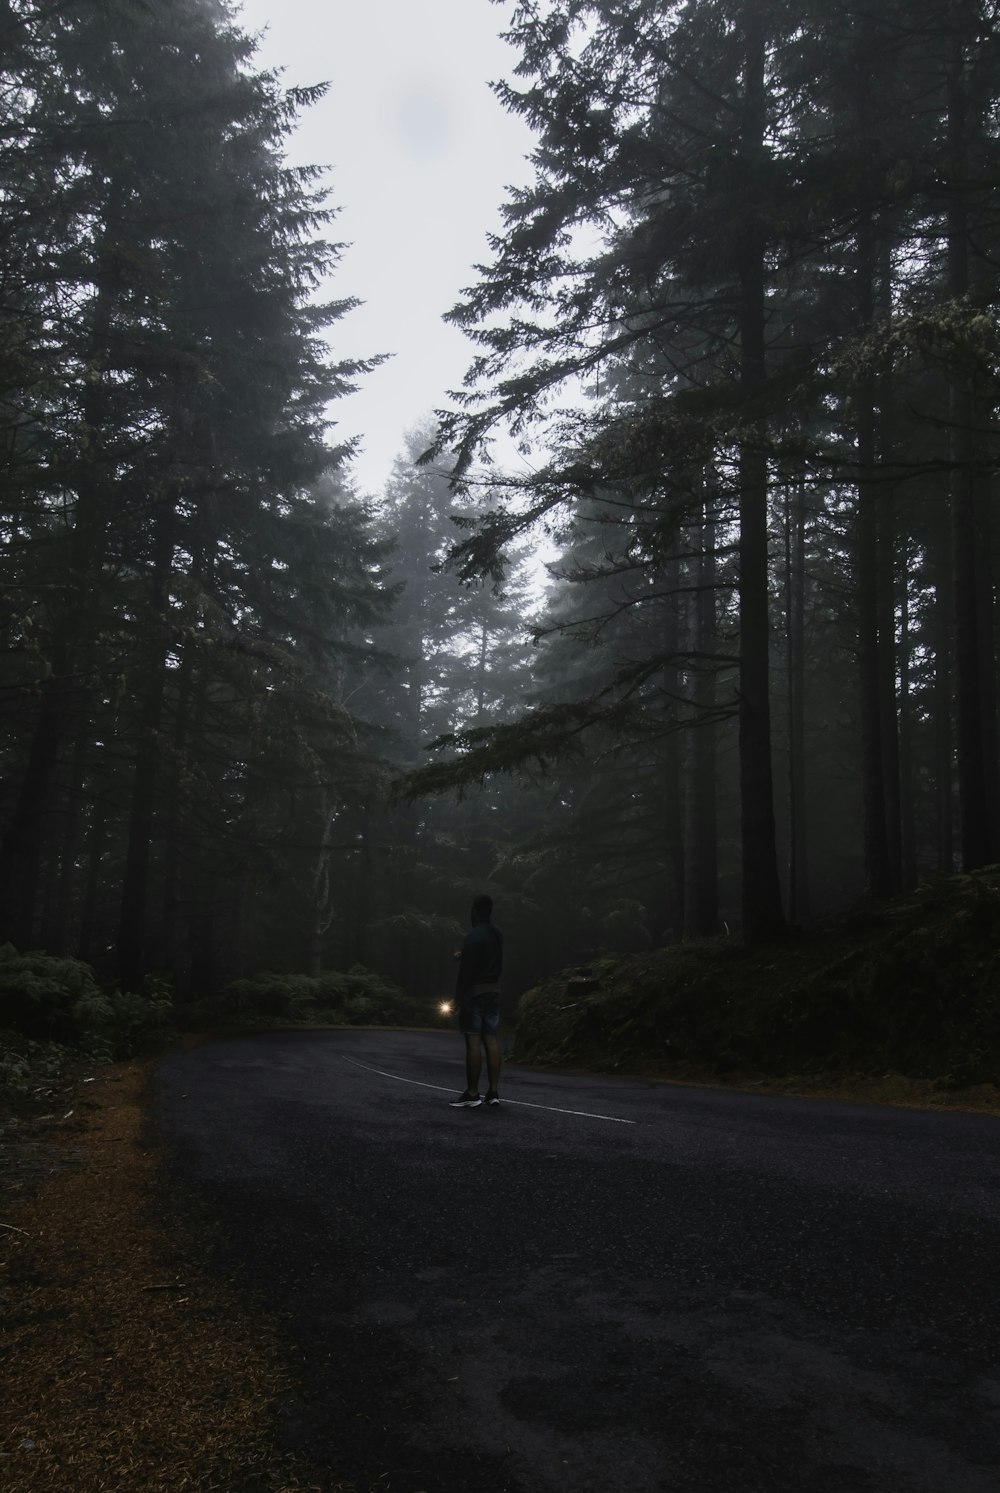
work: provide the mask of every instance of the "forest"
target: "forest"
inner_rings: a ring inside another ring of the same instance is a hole
[[[52,960],[92,987],[180,1006],[257,983],[286,1015],[293,982],[353,980],[362,1000],[396,987],[419,1014],[451,990],[451,949],[475,891],[495,898],[515,995],[568,967],[720,939],[756,950],[803,937],[830,918],[1000,863],[995,475],[1000,392],[1000,9],[988,0],[803,0],[519,0],[508,33],[522,61],[499,97],[534,130],[533,184],[516,190],[450,318],[471,340],[469,377],[408,435],[384,492],[359,492],[337,404],[378,363],[337,358],[338,323],[354,306],[323,171],[287,165],[289,132],[322,90],[291,89],[255,64],[254,45],[226,0],[6,0],[0,8],[4,128],[0,136],[0,626],[1,630],[0,987],[35,1036],[55,1030],[41,991]]]

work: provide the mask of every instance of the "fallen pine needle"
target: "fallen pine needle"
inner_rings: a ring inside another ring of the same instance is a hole
[[[31,1306],[7,1333],[18,1367],[0,1398],[0,1447],[10,1448],[0,1460],[0,1493],[219,1493],[269,1493],[313,1487],[350,1493],[348,1486],[278,1444],[277,1415],[289,1392],[283,1342],[273,1327],[247,1313],[240,1297],[205,1273],[173,1216],[163,1220],[154,1155],[142,1143],[146,1065],[133,1063],[103,1074],[96,1105],[72,1140],[59,1138],[71,1163],[53,1168],[32,1195],[15,1205],[27,1228],[7,1224],[5,1295]],[[116,1167],[105,1167],[106,1143],[116,1146]],[[177,1311],[196,1294],[199,1308],[191,1314]],[[164,1278],[169,1269],[184,1269],[185,1280]],[[115,1082],[114,1103],[100,1093]]]

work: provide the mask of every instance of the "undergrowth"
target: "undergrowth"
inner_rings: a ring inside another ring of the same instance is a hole
[[[597,1070],[654,1067],[663,1072],[708,1071],[721,1075],[899,1074],[954,1089],[1000,1081],[1000,866],[938,881],[886,903],[864,905],[818,929],[763,948],[750,949],[723,939],[676,945],[645,955],[606,958],[548,980],[521,998],[517,1041],[518,1059],[556,1065],[582,1064]]]
[[[92,968],[80,960],[53,956],[40,951],[20,952],[10,944],[0,946],[0,1120],[35,1114],[50,1107],[54,1097],[78,1072],[158,1048],[174,1034],[172,993],[162,980],[150,978],[141,993],[101,987]]]
[[[359,965],[346,972],[325,971],[318,976],[267,973],[229,983],[216,996],[177,1005],[169,975],[149,975],[139,993],[101,986],[89,964],[36,951],[21,953],[9,944],[0,947],[0,1121],[32,1116],[52,1107],[56,1095],[71,1087],[75,1078],[94,1067],[162,1049],[183,1030],[250,1029],[278,1024],[429,1025],[438,1023],[437,1010]]]
[[[254,977],[231,982],[217,995],[184,1008],[184,1024],[192,1029],[222,1025],[273,1025],[275,1020],[290,1022],[359,1025],[400,1024],[431,1024],[434,1008],[364,967],[357,964],[346,972],[327,970],[316,976],[263,972]]]

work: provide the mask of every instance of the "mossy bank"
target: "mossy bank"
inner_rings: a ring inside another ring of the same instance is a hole
[[[719,1081],[799,1080],[804,1088],[846,1075],[881,1082],[897,1077],[945,1094],[979,1087],[988,1095],[1000,1082],[1000,866],[935,882],[888,902],[861,906],[816,930],[791,933],[779,943],[751,949],[727,939],[678,944],[644,955],[604,958],[545,981],[521,999],[517,1039],[517,1059],[541,1065]]]

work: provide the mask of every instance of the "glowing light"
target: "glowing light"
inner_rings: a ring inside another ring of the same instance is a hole
[[[449,1001],[441,1001],[438,1008],[441,1015],[447,1015],[451,1013],[452,1009],[452,1003]]]

